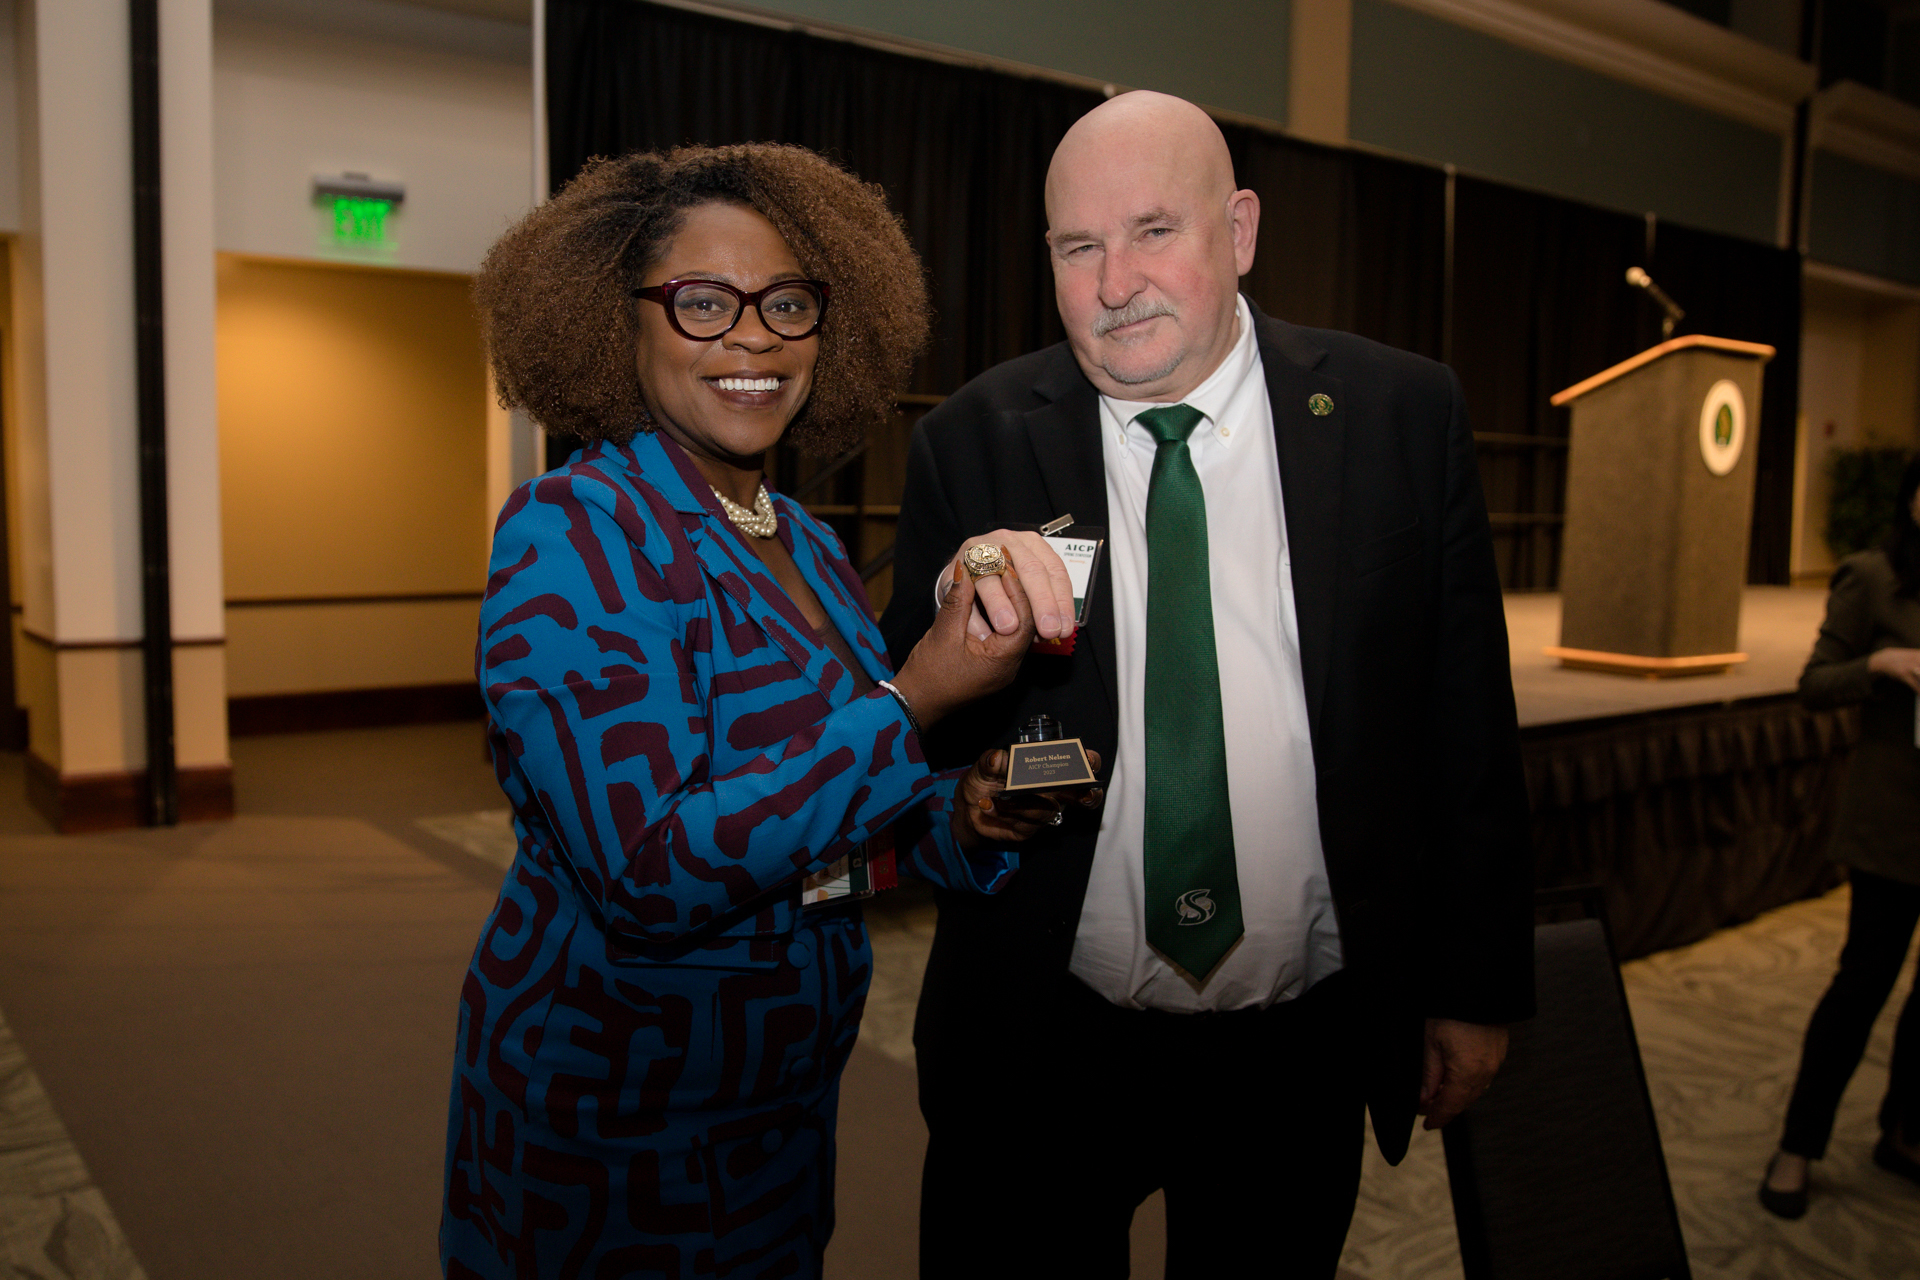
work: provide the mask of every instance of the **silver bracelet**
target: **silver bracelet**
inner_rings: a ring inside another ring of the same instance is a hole
[[[924,732],[908,700],[895,685],[885,680],[879,680],[876,684],[887,691],[896,701],[916,735],[924,737]]]

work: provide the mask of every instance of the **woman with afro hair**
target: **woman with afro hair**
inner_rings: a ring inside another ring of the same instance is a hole
[[[1057,816],[1061,797],[1001,798],[1002,752],[947,774],[928,769],[919,734],[952,709],[1009,683],[1034,634],[1024,594],[1006,578],[1022,619],[1016,634],[969,635],[972,582],[959,582],[933,630],[895,674],[857,575],[834,534],[763,482],[762,456],[784,437],[817,452],[840,451],[883,422],[929,328],[922,270],[880,191],[801,147],[748,144],[599,160],[493,246],[474,287],[502,400],[586,446],[510,496],[496,527],[477,658],[497,776],[512,805],[519,847],[463,983],[440,1241],[445,1274],[455,1278],[815,1276],[832,1227],[833,1135],[840,1075],[855,1040],[872,958],[856,900],[802,905],[839,864],[890,849],[901,870],[950,888],[995,893],[1018,865],[1009,847]]]

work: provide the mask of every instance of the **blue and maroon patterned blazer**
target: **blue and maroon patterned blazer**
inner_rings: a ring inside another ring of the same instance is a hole
[[[595,444],[512,494],[496,530],[477,659],[497,773],[512,806],[520,845],[463,984],[440,1247],[450,1278],[814,1276],[832,1227],[833,1132],[839,1076],[856,1037],[872,959],[857,908],[800,911],[799,881],[890,826],[902,869],[946,887],[996,892],[1016,865],[1015,854],[962,855],[948,826],[958,772],[931,773],[900,709],[883,689],[855,696],[855,682],[741,540],[684,452],[656,434],[623,445]],[[785,498],[774,498],[796,564],[872,680],[891,671],[862,587],[834,535]]]

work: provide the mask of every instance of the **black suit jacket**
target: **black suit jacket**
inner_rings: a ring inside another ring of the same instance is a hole
[[[1474,449],[1457,381],[1445,366],[1344,333],[1301,329],[1255,312],[1255,327],[1274,417],[1326,864],[1357,1011],[1354,1031],[1380,1146],[1391,1161],[1404,1154],[1416,1105],[1424,1018],[1502,1023],[1532,1015],[1531,875],[1527,820],[1503,609]],[[895,553],[895,592],[881,624],[897,665],[932,623],[934,578],[966,537],[1011,524],[1039,524],[1064,514],[1105,527],[1107,508],[1096,393],[1063,343],[987,371],[926,416],[913,438]],[[1044,1023],[1070,956],[1093,857],[1098,819],[1071,810],[1067,825],[1034,838],[1010,887],[994,898],[945,893],[916,1026],[922,1098],[930,1123],[1006,1101],[993,1096],[1045,1068],[1023,1059],[1024,1028]],[[937,725],[928,748],[939,763],[958,764],[1011,737],[1019,720],[1044,709],[1112,761],[1117,738],[1113,598],[1105,569],[1071,657],[1030,656],[1014,685]],[[1316,417],[1308,406],[1316,392],[1331,398],[1332,412]],[[1221,670],[1222,696],[1232,698],[1236,672]]]

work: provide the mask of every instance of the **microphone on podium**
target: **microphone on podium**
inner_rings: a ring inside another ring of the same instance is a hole
[[[1664,314],[1661,331],[1663,340],[1671,337],[1675,324],[1685,317],[1685,312],[1652,279],[1646,271],[1638,266],[1631,266],[1625,273],[1626,282],[1632,287],[1646,291],[1663,308]]]

